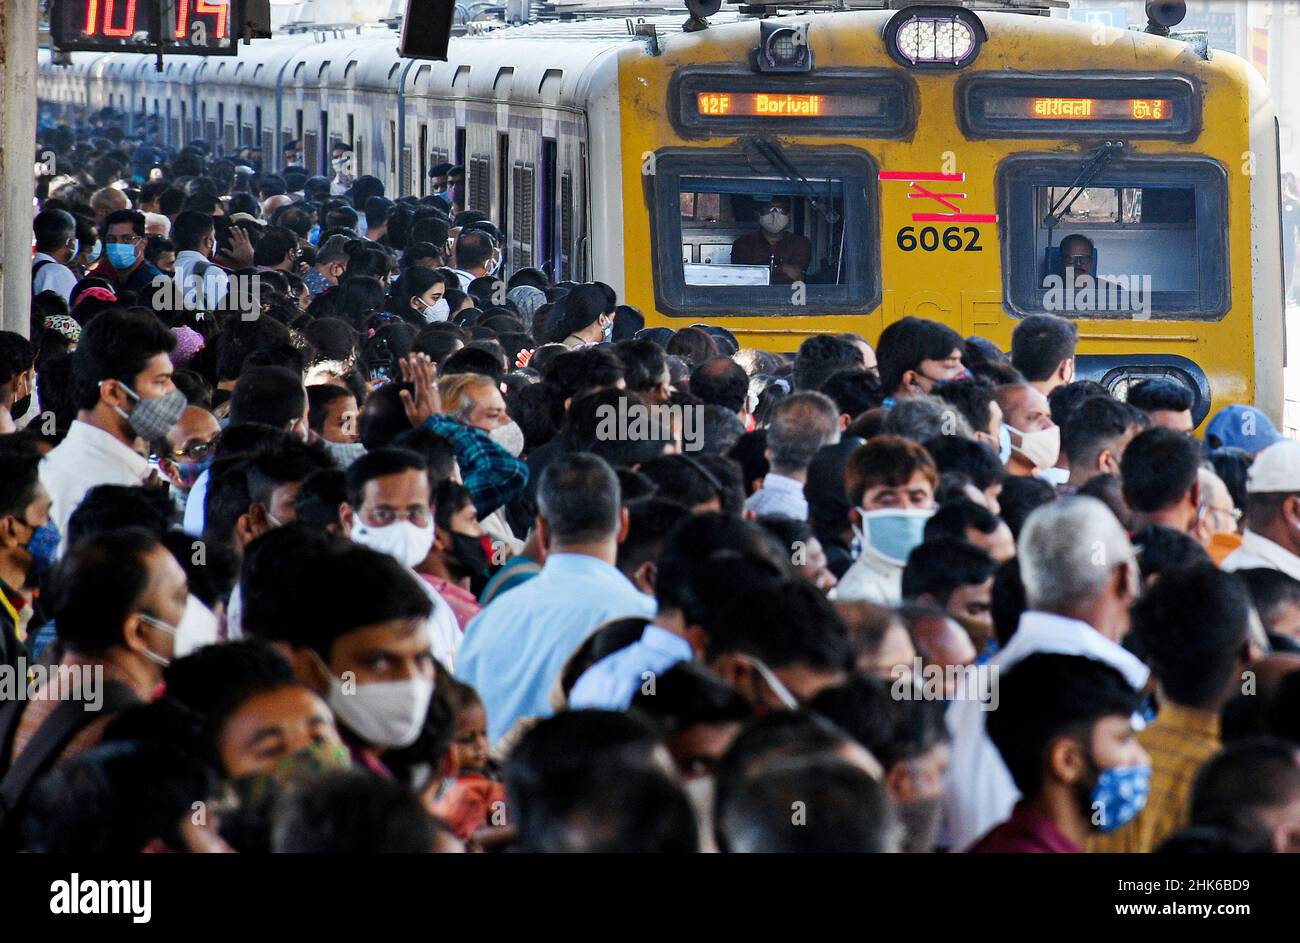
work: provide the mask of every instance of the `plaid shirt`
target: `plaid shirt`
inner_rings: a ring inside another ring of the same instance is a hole
[[[1217,714],[1165,702],[1160,708],[1154,721],[1136,736],[1153,761],[1150,793],[1145,807],[1134,820],[1110,835],[1096,835],[1089,841],[1089,850],[1095,852],[1153,852],[1169,837],[1188,823],[1190,812],[1190,791],[1195,774],[1221,747],[1219,718]]]
[[[465,425],[446,415],[438,414],[426,420],[425,427],[452,442],[466,488],[470,491],[477,515],[480,520],[506,504],[523,491],[528,481],[529,471],[526,464],[513,456],[481,430]]]

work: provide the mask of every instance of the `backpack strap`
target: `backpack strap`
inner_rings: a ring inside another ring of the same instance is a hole
[[[56,264],[53,260],[45,259],[35,263],[32,267],[31,272],[32,283],[34,285],[37,274],[47,265]]]

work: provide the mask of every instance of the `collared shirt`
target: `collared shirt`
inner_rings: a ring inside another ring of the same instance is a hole
[[[1089,843],[1089,851],[1150,853],[1190,821],[1190,797],[1192,784],[1197,772],[1221,747],[1219,715],[1215,712],[1196,709],[1166,702],[1160,708],[1153,722],[1137,734],[1138,741],[1151,757],[1152,765],[1150,791],[1145,805],[1136,818],[1111,834],[1094,836]]]
[[[477,277],[466,271],[458,269],[452,269],[452,271],[457,277],[459,281],[461,291],[468,293],[469,285]]]
[[[510,501],[526,487],[530,471],[525,462],[513,456],[481,430],[461,423],[449,416],[438,413],[427,420],[424,427],[452,441],[465,486],[470,492],[479,520]]]
[[[794,478],[769,471],[764,478],[761,487],[745,501],[745,509],[756,517],[784,517],[802,521],[807,521],[809,506],[804,494],[804,484]]]
[[[636,616],[653,618],[655,601],[641,592],[613,565],[586,554],[556,553],[549,555],[539,575],[496,599],[469,625],[459,652],[456,677],[477,689],[489,720],[489,742],[496,743],[521,717],[549,717],[553,712],[548,696],[567,659],[597,627],[613,619]]]
[[[1080,853],[1082,849],[1060,831],[1051,819],[1022,801],[1017,803],[1008,819],[997,826],[970,848],[970,853]]]
[[[626,711],[644,681],[646,672],[659,675],[679,663],[693,659],[693,650],[685,638],[651,623],[646,626],[640,639],[592,664],[578,679],[570,693],[568,704],[570,709],[597,709],[613,711]]]
[[[151,473],[148,460],[108,432],[81,420],[74,420],[64,441],[40,461],[39,476],[52,501],[50,512],[52,521],[66,540],[69,517],[91,488],[103,484],[141,486]]]
[[[1243,535],[1240,548],[1226,557],[1221,568],[1227,572],[1255,568],[1276,570],[1300,581],[1300,558],[1273,541],[1251,530],[1246,530]]]
[[[35,273],[32,280],[32,290],[33,296],[49,289],[56,292],[67,301],[78,282],[77,276],[66,266],[58,262],[49,254],[37,252],[33,258],[33,270],[38,263],[46,262]]]
[[[833,600],[864,601],[888,607],[901,605],[901,579],[904,567],[879,553],[869,546],[864,546],[858,557],[844,573],[828,596]]]
[[[174,267],[174,279],[181,290],[185,306],[199,307],[206,311],[217,311],[229,288],[229,277],[226,272],[198,251],[185,249],[177,254]],[[202,277],[204,297],[200,303],[198,291],[199,287],[198,280],[193,277],[194,270],[201,263],[208,263]]]
[[[954,851],[963,851],[1010,815],[1019,793],[995,745],[987,735],[985,721],[997,690],[954,702],[947,711],[946,722],[953,739],[944,814],[947,847]],[[1053,653],[1090,657],[1116,668],[1136,690],[1144,687],[1150,671],[1139,659],[1083,621],[1031,609],[1022,615],[1016,632],[1008,642],[989,662],[998,671],[1005,671],[1033,653]]]
[[[205,514],[204,507],[210,476],[210,469],[205,469],[200,475],[186,496],[186,500],[182,526],[186,534],[196,538],[202,538],[205,525]]]
[[[426,574],[418,574],[425,582],[429,584],[450,607],[455,616],[458,625],[462,633],[468,624],[482,609],[477,600],[471,592],[452,582]]]
[[[479,597],[480,606],[485,607],[500,595],[536,577],[541,572],[541,564],[521,554],[508,559],[489,580]]]
[[[449,604],[432,585],[412,570],[422,588],[431,601],[433,608],[427,620],[433,656],[450,671],[455,671],[457,654],[463,634],[454,612]]]
[[[135,292],[140,303],[145,306],[150,306],[151,295],[150,290],[165,286],[165,281],[155,286],[155,280],[160,278],[165,280],[171,278],[150,262],[142,258],[134,270],[124,276],[109,262],[106,255],[92,270],[87,273],[87,277],[101,277],[115,286],[115,291],[125,290]]]

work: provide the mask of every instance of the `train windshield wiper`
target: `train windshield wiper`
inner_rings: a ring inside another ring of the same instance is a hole
[[[1055,228],[1090,184],[1113,157],[1123,150],[1125,143],[1108,141],[1089,152],[1072,183],[1067,187],[1065,192],[1051,207],[1043,222],[1049,233]]]
[[[774,139],[756,138],[752,142],[755,149],[771,166],[787,180],[800,186],[810,205],[832,225],[840,219],[839,215],[830,205],[823,203],[814,187],[792,162],[778,143]],[[830,191],[831,183],[828,179],[828,198]]]

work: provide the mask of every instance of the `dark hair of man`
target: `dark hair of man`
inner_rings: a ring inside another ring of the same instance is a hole
[[[392,447],[413,452],[424,460],[432,487],[437,488],[441,483],[450,479],[456,467],[456,453],[451,441],[427,428],[421,427],[408,429],[395,437],[391,443]]]
[[[24,521],[26,508],[34,500],[41,457],[39,452],[33,450],[29,452],[13,451],[0,451],[0,517],[12,516]]]
[[[1232,447],[1219,447],[1211,450],[1206,456],[1216,473],[1224,483],[1228,490],[1235,507],[1244,511],[1249,503],[1246,485],[1249,468],[1253,461],[1253,455],[1243,449]]]
[[[620,493],[617,476],[605,461],[594,455],[578,452],[560,456],[547,465],[541,476],[537,491],[538,513],[547,524],[553,548],[610,539],[617,534],[620,524]]]
[[[778,759],[745,781],[719,806],[718,831],[727,851],[743,853],[875,853],[891,851],[896,827],[889,802],[880,784],[861,768],[831,754]],[[802,802],[819,811],[804,821],[794,822],[790,811]]]
[[[1146,415],[1127,404],[1108,396],[1093,396],[1084,400],[1075,407],[1061,430],[1061,447],[1073,465],[1094,466],[1098,455],[1106,449],[1113,449],[1120,439],[1134,426],[1144,430],[1150,423]]]
[[[146,234],[146,221],[143,213],[130,209],[121,209],[108,214],[104,222],[104,233],[106,234],[109,228],[115,225],[126,223],[131,225],[134,234],[142,239]]]
[[[1079,489],[1078,494],[1097,498],[1107,505],[1118,521],[1127,529],[1131,520],[1132,512],[1125,503],[1122,493],[1122,483],[1118,475],[1111,473],[1094,474]]]
[[[379,478],[415,471],[428,474],[427,464],[419,454],[407,449],[390,447],[369,451],[355,460],[347,469],[346,486],[347,501],[355,511],[363,504],[365,487],[368,483]]]
[[[435,485],[432,499],[435,509],[436,526],[441,530],[451,533],[453,517],[473,504],[471,492],[464,485],[449,479],[442,479]]]
[[[932,393],[955,408],[974,431],[991,434],[992,412],[991,405],[995,397],[995,391],[993,385],[981,377],[969,377],[944,383],[935,387]]]
[[[718,604],[708,585],[719,553],[724,553],[765,564],[773,579],[779,580],[783,576],[794,577],[788,556],[777,552],[765,532],[753,522],[717,512],[688,516],[666,534],[658,559],[655,592],[660,613],[681,612],[688,625],[700,625],[709,621]]]
[[[482,348],[467,346],[452,353],[443,361],[439,372],[442,377],[456,374],[471,373],[490,377],[498,384],[504,377],[505,373],[500,356]]]
[[[710,626],[707,658],[711,661],[723,653],[738,652],[758,658],[772,669],[800,665],[824,672],[846,671],[851,666],[852,656],[844,624],[825,596],[807,581],[796,579],[787,581],[774,581],[735,598],[722,606]]]
[[[1133,605],[1132,628],[1165,698],[1181,706],[1217,712],[1231,687],[1239,662],[1246,662],[1250,600],[1243,584],[1232,574],[1221,571],[1208,560],[1165,572]]]
[[[1175,505],[1196,484],[1201,457],[1201,446],[1194,438],[1164,427],[1154,427],[1141,432],[1130,441],[1121,460],[1120,469],[1125,500],[1135,511],[1149,513]]]
[[[862,354],[856,346],[848,341],[830,334],[816,334],[804,340],[798,349],[793,370],[794,390],[816,390],[835,373],[850,369],[861,369],[863,361]]]
[[[198,212],[187,208],[177,215],[171,229],[170,236],[176,247],[178,252],[190,250],[198,251],[203,241],[214,229],[213,219],[210,213]]]
[[[687,327],[679,330],[670,338],[665,346],[666,354],[681,358],[687,369],[694,365],[701,363],[720,354],[719,344],[712,334],[699,327]]]
[[[627,535],[617,550],[617,566],[629,579],[644,563],[656,561],[667,536],[677,524],[690,515],[687,508],[678,502],[656,497],[650,497],[630,502],[627,506],[629,525]]]
[[[929,594],[939,606],[946,606],[953,593],[964,586],[983,584],[993,576],[995,564],[986,552],[960,538],[949,536],[941,536],[924,542],[911,551],[902,575],[902,595],[905,600],[915,600],[922,595]]]
[[[288,255],[297,251],[298,245],[298,238],[295,233],[284,227],[270,227],[265,230],[255,250],[254,264],[261,266],[275,266],[283,263]]]
[[[307,403],[305,390],[301,376],[286,368],[277,366],[251,367],[241,373],[230,399],[229,419],[231,425],[256,422],[282,429],[301,418],[306,410]]]
[[[206,716],[228,699],[232,690],[262,683],[285,684],[295,682],[297,677],[284,655],[271,644],[260,638],[245,638],[218,645],[202,646],[190,654],[173,661],[164,671],[165,697],[198,716]]]
[[[161,539],[175,518],[175,509],[165,491],[157,489],[118,485],[97,485],[89,490],[69,518],[66,537],[69,546],[88,538],[132,527],[148,531]]]
[[[110,307],[85,325],[79,346],[72,355],[73,383],[78,409],[93,409],[100,398],[100,384],[107,379],[115,379],[134,390],[137,376],[146,369],[149,360],[159,354],[169,354],[176,347],[176,337],[153,316],[142,311]]]
[[[683,733],[698,725],[713,725],[744,722],[753,716],[753,708],[737,691],[698,663],[688,661],[679,663],[657,677],[653,694],[639,688],[629,707],[630,713],[647,721],[663,736]]]
[[[372,391],[359,415],[359,433],[363,444],[369,451],[389,446],[398,435],[412,428],[400,398],[400,391],[413,392],[413,387],[410,383],[390,382]]]
[[[246,357],[253,351],[259,348],[288,342],[290,337],[287,327],[273,318],[260,317],[250,321],[232,319],[227,322],[217,341],[217,372],[219,380],[233,380],[239,378]]]
[[[159,213],[172,217],[176,216],[181,212],[185,199],[184,191],[178,187],[170,186],[159,196]],[[175,231],[175,224],[173,223],[172,233]]]
[[[1012,334],[1011,363],[1029,382],[1041,382],[1047,380],[1059,367],[1062,362],[1074,356],[1078,341],[1078,327],[1073,321],[1051,314],[1035,314],[1026,318],[1017,325]]]
[[[884,395],[880,388],[879,382],[874,375],[861,368],[840,369],[829,376],[819,385],[818,391],[832,398],[841,414],[856,417],[867,411],[882,406]]]
[[[324,533],[329,526],[339,524],[339,507],[346,500],[345,473],[341,468],[325,468],[313,471],[304,478],[294,500],[295,521]]]
[[[349,389],[332,384],[319,384],[306,387],[308,406],[308,420],[311,430],[321,434],[330,405],[338,401],[353,395]]]
[[[1263,829],[1262,812],[1291,805],[1300,794],[1300,765],[1297,760],[1297,744],[1276,738],[1260,736],[1225,744],[1222,750],[1201,767],[1192,785],[1189,807],[1191,822],[1198,825],[1225,824],[1252,829]]]
[[[284,484],[301,482],[314,471],[335,467],[333,460],[319,443],[305,443],[293,437],[287,437],[282,442],[248,457],[247,476],[250,504],[260,504],[269,509],[273,491]]]
[[[469,271],[475,268],[484,267],[493,254],[493,243],[491,237],[484,231],[463,229],[456,239],[456,262],[461,271]]]
[[[45,599],[52,617],[57,621],[60,641],[74,651],[96,656],[124,642],[122,631],[124,621],[136,609],[149,584],[150,572],[144,556],[161,546],[157,535],[141,528],[125,528],[109,533],[102,533],[72,546],[53,572]]]
[[[348,770],[326,773],[284,794],[276,807],[271,829],[271,850],[276,853],[350,854],[388,853],[428,853],[434,849],[439,829],[438,825],[411,791],[395,782],[366,773]]]
[[[586,391],[616,386],[621,379],[625,379],[625,367],[612,347],[597,346],[560,354],[542,369],[543,382],[552,388],[560,401],[573,398]]]
[[[241,367],[241,376],[251,368],[268,367],[276,367],[288,370],[302,380],[306,367],[306,359],[304,351],[290,343],[279,343],[277,344],[258,347],[249,352],[245,358]],[[286,300],[285,304],[293,304]]]
[[[1005,470],[992,447],[986,443],[962,436],[951,435],[938,437],[925,441],[924,448],[932,457],[939,474],[957,472],[966,475],[979,490],[983,491],[1005,480]]]
[[[1235,575],[1242,581],[1250,595],[1253,604],[1266,628],[1270,627],[1279,614],[1279,610],[1283,605],[1300,606],[1300,582],[1280,571],[1269,568],[1250,568],[1235,571]],[[0,481],[5,476],[0,473]],[[0,504],[0,514],[4,507]]]
[[[933,486],[938,482],[938,472],[928,452],[919,444],[903,437],[882,435],[871,439],[851,453],[845,471],[847,500],[854,506],[860,505],[867,490],[879,484],[895,487],[906,485],[918,471],[923,473]]]
[[[1020,578],[1019,561],[1015,556],[998,565],[994,573],[990,609],[995,633],[999,646],[1005,647],[1015,633],[1021,616],[1027,608],[1024,586]]]
[[[738,413],[744,409],[748,393],[749,381],[744,370],[728,357],[714,357],[695,367],[691,375],[690,387],[691,393],[705,404],[713,404],[721,406],[733,413]]]
[[[76,219],[65,210],[49,208],[42,211],[34,217],[33,226],[37,253],[51,254],[63,248],[76,234]]]
[[[1003,488],[999,495],[1000,516],[1007,524],[1018,541],[1021,529],[1033,510],[1056,499],[1055,490],[1051,484],[1041,479],[1030,476],[1009,476],[1003,480]]]
[[[986,718],[987,733],[998,749],[1018,789],[1027,800],[1039,797],[1044,785],[1044,767],[1051,743],[1064,736],[1079,739],[1091,756],[1091,733],[1098,722],[1113,715],[1127,719],[1139,705],[1139,696],[1116,668],[1102,662],[1082,656],[1035,652],[1013,666],[1001,676],[1000,707]]]
[[[1191,390],[1181,383],[1162,377],[1156,377],[1141,381],[1130,387],[1127,396],[1127,401],[1130,405],[1147,413],[1158,411],[1180,412],[1190,410],[1193,404],[1193,395]]]
[[[658,493],[688,508],[722,498],[722,484],[712,472],[706,468],[693,456],[685,454],[660,455],[639,464],[639,472],[654,483]]]
[[[182,828],[197,806],[219,798],[221,784],[217,773],[190,754],[159,743],[117,742],[102,744],[62,764],[37,783],[25,808],[22,824],[25,851],[36,853],[95,855],[135,855],[157,839],[170,851],[188,851]]]
[[[311,579],[309,572],[315,560],[332,548],[339,547],[341,539],[303,521],[296,520],[262,534],[247,545],[240,569],[240,590],[243,604],[242,629],[245,635],[276,641],[299,636],[310,629],[299,625],[299,602],[297,595]],[[334,510],[334,519],[337,523],[337,504]]]
[[[1162,525],[1147,525],[1132,535],[1132,542],[1136,552],[1141,575],[1144,580],[1193,563],[1208,562],[1209,558],[1202,546],[1189,535]]]
[[[899,391],[905,372],[919,370],[923,360],[945,360],[955,351],[964,352],[965,344],[961,336],[945,324],[926,319],[908,316],[888,326],[881,334],[876,349],[882,389],[889,396]]]
[[[854,675],[844,684],[824,689],[808,706],[850,735],[880,761],[887,773],[896,763],[919,759],[934,747],[951,739],[944,720],[946,705],[943,701],[918,699],[904,700],[892,696],[892,682],[864,675]]]
[[[1110,397],[1109,391],[1099,383],[1089,380],[1076,380],[1069,383],[1056,386],[1048,395],[1049,407],[1053,423],[1064,428],[1075,411],[1084,401],[1097,396]]]

